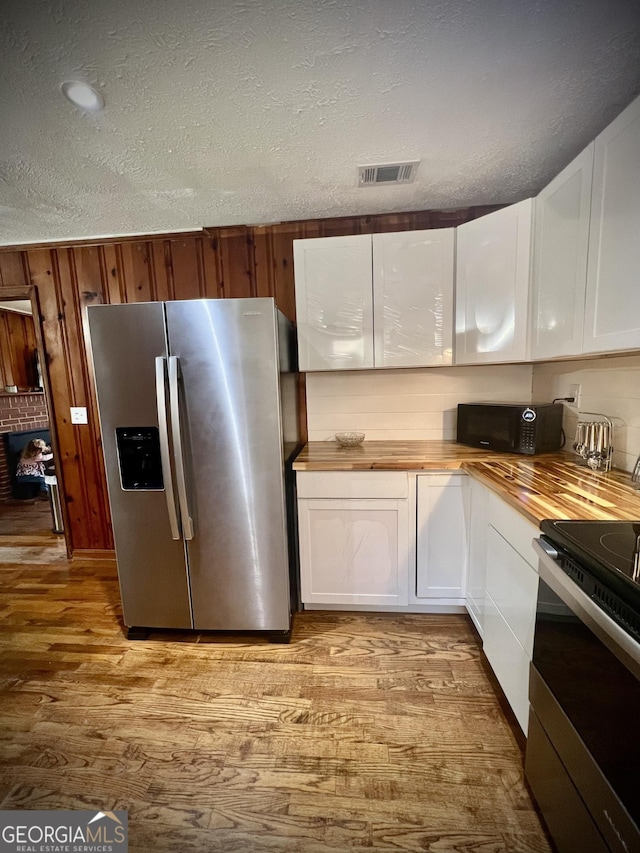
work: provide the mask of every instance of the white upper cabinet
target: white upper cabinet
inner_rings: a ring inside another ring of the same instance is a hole
[[[313,238],[294,241],[295,286],[299,359],[301,371],[367,368],[373,367],[373,310],[371,290],[371,235],[355,235],[342,237]]]
[[[541,359],[577,355],[582,352],[582,345],[587,267],[594,143],[592,143],[554,179],[535,199],[534,249],[531,315],[531,359]]]
[[[530,268],[533,198],[517,203],[457,227],[456,319],[455,364],[465,364],[524,361],[527,357],[528,300]]]
[[[295,281],[300,371],[311,371],[381,367],[414,367],[452,363],[454,228],[343,237],[294,240]]]
[[[640,97],[618,116],[595,140],[594,165],[583,352],[615,351],[640,348]]]
[[[403,367],[452,364],[454,245],[455,228],[373,234],[373,287],[375,367]]]

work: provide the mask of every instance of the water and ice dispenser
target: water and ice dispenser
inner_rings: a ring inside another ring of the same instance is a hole
[[[162,471],[159,432],[157,427],[117,427],[116,432],[116,440],[121,480],[122,490],[162,490],[164,486]]]

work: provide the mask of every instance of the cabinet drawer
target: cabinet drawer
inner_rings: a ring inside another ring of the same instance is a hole
[[[530,659],[501,615],[491,597],[487,595],[485,604],[483,650],[522,729],[525,735],[527,734],[529,709],[528,687]]]
[[[537,572],[537,557],[533,549],[532,540],[538,537],[540,532],[536,526],[525,518],[520,513],[491,492],[489,498],[488,521]]]
[[[487,531],[487,573],[486,590],[523,648],[528,655],[532,655],[537,596],[538,575],[533,569],[490,524]]]
[[[352,472],[297,472],[297,493],[299,498],[360,498],[403,499],[408,497],[408,477],[406,472],[385,472],[356,471]]]

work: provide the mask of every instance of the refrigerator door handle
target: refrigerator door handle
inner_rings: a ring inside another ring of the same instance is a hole
[[[164,357],[155,357],[156,393],[161,461],[165,488],[165,494],[172,539],[177,540],[181,539],[175,500],[169,448],[169,439],[167,422],[168,418],[167,405],[166,407],[165,361]]]
[[[170,356],[168,360],[170,407],[174,456],[178,493],[182,522],[183,533],[185,540],[192,540],[194,535],[193,521],[189,512],[182,444],[179,399],[179,361],[177,356]]]

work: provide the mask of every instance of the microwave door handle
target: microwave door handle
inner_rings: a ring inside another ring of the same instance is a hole
[[[183,453],[179,399],[179,361],[177,356],[170,356],[168,362],[170,408],[175,467],[179,502],[184,536],[185,540],[192,540],[194,535],[193,521],[189,511]]]
[[[161,461],[168,514],[172,539],[177,540],[181,539],[175,500],[174,490],[170,458],[168,428],[167,424],[168,416],[166,401],[166,363],[164,357],[156,357],[155,362],[156,393]]]

